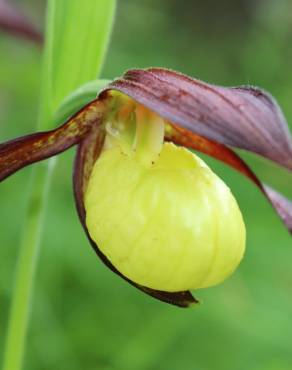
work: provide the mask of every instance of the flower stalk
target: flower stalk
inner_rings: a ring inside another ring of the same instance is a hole
[[[26,336],[28,326],[34,282],[42,231],[45,212],[45,207],[49,191],[53,163],[50,159],[50,171],[48,171],[48,163],[41,165],[34,169],[31,178],[31,184],[30,188],[34,189],[30,196],[27,208],[21,239],[14,290],[11,305],[9,323],[5,350],[3,370],[21,370],[25,350]]]

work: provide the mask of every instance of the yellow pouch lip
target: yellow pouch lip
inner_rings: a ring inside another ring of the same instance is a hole
[[[121,233],[121,239],[127,238],[127,234],[120,230],[120,224],[132,211],[133,205],[128,204],[124,211],[117,216],[114,214],[123,206],[120,204],[115,204],[115,192],[118,192],[119,200],[126,196],[127,191],[131,200],[131,195],[136,194],[137,188],[142,187],[141,182],[149,182],[151,177],[156,176],[163,182],[168,182],[164,178],[168,176],[173,176],[174,180],[174,185],[177,180],[176,176],[185,176],[186,183],[195,184],[195,180],[204,186],[212,189],[213,182],[224,189],[224,194],[230,198],[236,207],[235,213],[239,224],[242,228],[241,232],[244,236],[241,241],[244,250],[245,230],[241,215],[236,202],[226,186],[209,168],[201,159],[186,149],[177,147],[173,144],[164,142],[163,149],[160,154],[159,160],[150,167],[145,166],[135,159],[135,153],[129,156],[121,152],[121,148],[118,147],[106,150],[101,156],[95,165],[85,198],[86,215],[87,215],[86,221],[89,232],[93,240],[98,244],[100,249],[117,269],[124,275],[135,282],[153,289],[172,291],[205,287],[204,282],[213,285],[221,281],[234,271],[237,265],[240,261],[243,253],[237,253],[235,260],[235,266],[230,267],[227,272],[223,271],[223,277],[214,279],[208,282],[207,276],[203,275],[194,282],[184,282],[182,277],[180,285],[175,282],[169,287],[167,280],[163,276],[163,267],[156,266],[157,261],[161,255],[161,261],[167,255],[164,247],[161,247],[161,253],[153,257],[153,264],[151,264],[151,255],[147,254],[147,249],[144,245],[140,257],[143,262],[143,254],[148,262],[144,264],[149,270],[153,270],[153,275],[156,267],[157,282],[154,277],[148,281],[145,277],[145,271],[139,275],[139,267],[141,272],[144,268],[142,261],[140,263],[138,248],[133,242],[134,236],[129,237],[128,246],[134,250],[136,254],[136,263],[132,263],[130,269],[126,265],[128,256],[126,250],[123,255],[120,250],[122,248],[127,249],[127,241],[123,246],[117,246],[119,257],[115,256],[115,248],[108,249],[104,246],[107,243],[99,233],[103,233],[106,228],[112,231],[108,231],[107,238],[113,238],[114,242],[118,245],[118,238],[110,235],[117,233]],[[178,245],[180,240],[186,240],[184,236],[180,235],[175,236],[175,231],[176,223],[180,222],[179,218],[170,224],[171,230],[166,231],[166,236],[163,234],[164,246],[170,243],[167,238],[167,231],[171,238],[176,238]],[[111,190],[111,194],[107,196],[101,196],[94,200],[95,184],[95,179],[97,175],[97,180],[96,191],[99,191],[104,186],[102,181],[106,181]],[[183,205],[186,209],[180,212],[183,216],[187,212],[186,208],[189,207],[189,198],[178,180],[179,190],[184,198]],[[149,193],[154,197],[156,191],[159,195],[159,183],[155,184],[155,180],[153,188],[143,192],[145,199]],[[133,224],[134,226],[137,217],[143,217],[143,209],[135,209],[132,214]],[[176,206],[181,207],[178,194],[173,194],[170,188],[168,194],[170,202],[173,197],[176,199]],[[106,165],[107,160],[110,165],[103,175],[97,173],[99,169]],[[91,207],[100,207],[99,213],[103,216],[95,217]],[[124,227],[130,235],[131,231],[131,221],[128,220]],[[158,225],[166,220],[169,215],[167,213],[169,210],[157,222]],[[205,234],[200,232],[198,235],[206,239],[207,244],[209,229]],[[97,221],[100,225],[98,235],[93,231]],[[109,218],[113,216],[113,225],[111,230],[111,223],[110,218],[107,222],[105,214],[109,212]],[[146,212],[147,206],[151,199],[149,197],[149,202],[147,200],[141,201]],[[169,277],[175,275],[175,267],[168,272]],[[202,186],[196,190],[202,193],[201,197],[205,197]],[[166,196],[167,187],[164,183],[164,191],[160,196]],[[119,173],[119,178],[115,178],[115,171]],[[204,202],[210,203],[210,199],[207,197]],[[146,231],[145,239],[150,238]],[[114,156],[114,160],[109,160],[110,156]],[[110,198],[112,202],[112,206],[108,204]],[[200,224],[200,219],[196,219],[196,223]],[[149,214],[149,219],[156,216]],[[195,260],[193,253],[189,256]],[[190,185],[187,191],[192,192]],[[189,271],[192,267],[192,262],[190,262]],[[158,281],[160,276],[164,282]],[[139,229],[138,225],[132,227]],[[126,170],[123,166],[129,166]],[[203,176],[203,180],[200,180],[200,176]],[[168,208],[166,202],[164,207]],[[157,231],[153,223],[153,228]],[[206,270],[210,271],[210,266]],[[113,178],[110,180],[111,173]],[[156,210],[156,213],[161,211]],[[119,222],[116,220],[120,218]]]

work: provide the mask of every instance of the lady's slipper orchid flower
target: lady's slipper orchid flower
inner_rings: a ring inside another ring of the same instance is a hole
[[[0,181],[27,165],[58,154],[74,145],[78,146],[74,170],[74,189],[76,204],[81,223],[96,253],[109,268],[137,288],[160,300],[183,307],[197,302],[188,290],[210,286],[219,283],[233,272],[243,256],[245,245],[245,228],[239,208],[229,189],[210,169],[205,163],[188,149],[193,149],[205,153],[226,163],[246,176],[259,188],[271,203],[288,229],[292,233],[292,203],[270,187],[263,184],[247,165],[231,148],[239,148],[261,155],[292,171],[292,142],[285,119],[278,105],[270,95],[260,89],[248,86],[227,88],[208,84],[173,71],[160,68],[143,70],[130,70],[123,77],[112,82],[90,103],[84,107],[61,126],[54,130],[25,136],[0,145]]]

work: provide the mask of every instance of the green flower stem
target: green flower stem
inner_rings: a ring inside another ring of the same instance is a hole
[[[31,180],[31,185],[34,190],[31,195],[27,209],[25,221],[23,227],[23,232],[20,247],[20,251],[17,268],[16,279],[11,306],[10,317],[4,359],[3,370],[17,370],[21,369],[24,354],[26,335],[28,323],[33,284],[41,236],[45,206],[49,187],[51,171],[48,171],[48,163],[41,164],[34,168]]]

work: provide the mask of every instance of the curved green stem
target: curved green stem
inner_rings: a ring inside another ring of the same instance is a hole
[[[21,369],[23,359],[30,307],[32,292],[32,288],[34,279],[42,229],[45,205],[49,187],[49,178],[52,171],[47,171],[47,164],[42,164],[34,169],[31,184],[34,189],[29,202],[27,209],[25,222],[23,226],[23,231],[18,262],[16,278],[11,307],[9,324],[4,359],[3,370],[16,370]]]

